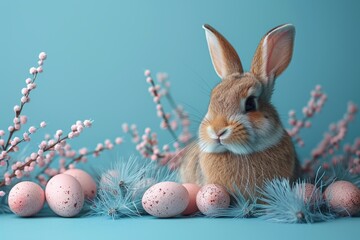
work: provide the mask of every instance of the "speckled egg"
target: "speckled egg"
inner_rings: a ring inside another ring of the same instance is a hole
[[[214,214],[220,209],[228,208],[230,204],[230,196],[228,192],[227,192],[225,188],[218,184],[209,184],[204,186],[203,186],[198,193],[196,198],[196,202],[199,209],[204,215],[210,216]]]
[[[185,187],[180,184],[173,182],[161,182],[154,185],[147,190],[144,194],[142,200],[142,205],[145,211],[151,215],[158,217],[163,218],[173,217],[180,214],[185,210],[188,205],[189,201],[189,196],[188,192]]]
[[[324,192],[324,197],[330,206],[332,210],[336,212],[342,216],[350,216],[354,215],[360,211],[360,189],[355,185],[349,182],[345,181],[336,181],[328,186]]]
[[[23,217],[27,217],[32,216],[38,213],[42,208],[44,204],[45,200],[45,195],[43,189],[37,184],[33,182],[28,181],[24,181],[17,184],[10,190],[8,198],[8,204],[12,212],[18,215]]]
[[[81,210],[83,206],[84,202],[84,193],[80,183],[72,176],[65,174],[58,174],[50,179],[45,189],[46,199],[50,208],[58,215],[64,217],[72,217],[77,215]]]
[[[187,207],[182,213],[182,215],[190,215],[195,213],[199,211],[199,210],[196,203],[196,196],[200,189],[200,186],[196,184],[192,183],[186,183],[182,184],[187,190],[189,194],[189,203]]]
[[[84,192],[84,195],[85,199],[92,200],[95,198],[97,190],[96,182],[93,179],[88,173],[82,170],[78,169],[70,169],[66,171],[62,174],[67,174],[72,176],[78,180]]]

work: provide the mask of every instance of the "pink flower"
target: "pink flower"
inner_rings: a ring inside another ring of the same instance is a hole
[[[41,52],[39,55],[39,59],[42,60],[46,60],[47,56],[48,55],[44,52]]]
[[[29,73],[32,74],[36,74],[37,73],[37,69],[34,67],[32,67],[29,69]]]
[[[123,140],[121,137],[117,137],[115,140],[115,143],[119,145],[120,144],[124,141]]]
[[[6,193],[4,191],[0,191],[0,197],[4,197]]]
[[[36,128],[33,126],[32,126],[28,129],[29,133],[31,133],[32,134],[36,132]]]
[[[146,69],[148,70],[145,70],[144,75],[147,77],[149,77],[151,74],[150,70]]]
[[[19,112],[21,108],[19,107],[21,106],[15,105],[14,107],[14,111],[15,113]]]
[[[45,121],[42,121],[40,124],[41,129],[42,128],[46,127],[46,125],[47,125]]]
[[[20,123],[22,124],[26,124],[27,122],[27,116],[23,115],[21,115],[20,118]]]
[[[92,123],[92,121],[90,120],[85,120],[83,123],[85,127],[91,127]]]

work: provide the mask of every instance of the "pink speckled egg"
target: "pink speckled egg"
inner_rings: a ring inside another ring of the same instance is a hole
[[[151,215],[158,217],[163,218],[173,217],[180,214],[185,210],[188,205],[189,201],[189,196],[188,192],[185,187],[180,184],[173,182],[161,182],[154,185],[147,190],[144,194],[142,198],[142,205],[145,211]]]
[[[225,188],[218,184],[210,184],[203,186],[198,193],[196,198],[196,202],[199,209],[204,215],[209,215],[207,216],[214,214],[220,209],[228,208],[230,204],[230,196],[228,192],[227,192]]]
[[[199,210],[196,203],[196,196],[200,189],[200,186],[196,184],[192,183],[185,183],[183,184],[182,184],[187,190],[189,194],[189,203],[187,207],[182,213],[182,215],[190,215],[195,213]]]
[[[72,176],[65,174],[58,174],[50,179],[46,186],[45,192],[47,201],[50,208],[58,215],[64,217],[72,217],[77,215],[81,210],[83,206],[84,202],[84,193],[80,183]]]
[[[350,216],[354,215],[360,211],[360,189],[355,185],[350,182],[344,181],[336,181],[329,185],[324,192],[324,197],[330,206],[332,210],[336,212],[342,216]]]
[[[37,184],[33,182],[28,181],[24,181],[17,184],[10,190],[8,198],[8,203],[10,208],[12,212],[18,215],[23,217],[27,217],[32,216],[38,213],[42,208],[44,204],[45,200],[45,195],[43,189]]]
[[[67,174],[72,176],[78,180],[84,192],[84,195],[85,199],[92,200],[95,198],[97,190],[97,187],[95,182],[91,176],[86,172],[82,170],[78,169],[70,169],[66,171],[62,174]]]

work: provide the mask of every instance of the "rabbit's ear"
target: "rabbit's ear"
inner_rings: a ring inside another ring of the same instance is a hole
[[[217,74],[222,79],[232,74],[237,73],[243,73],[242,65],[239,57],[235,50],[229,42],[222,35],[209,25],[206,24],[202,26],[205,29],[206,37],[213,65]]]
[[[284,71],[291,61],[293,50],[295,31],[294,25],[289,24],[285,24],[277,27],[269,31],[262,39],[255,53],[252,63],[251,68],[251,72],[261,79],[268,88],[272,91],[274,80],[277,77]]]

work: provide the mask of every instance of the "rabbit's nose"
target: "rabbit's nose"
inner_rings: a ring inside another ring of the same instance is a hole
[[[225,139],[229,137],[231,133],[231,129],[229,127],[225,127],[227,128],[224,128],[217,132],[217,134],[216,134],[218,139],[220,140],[221,139]]]

